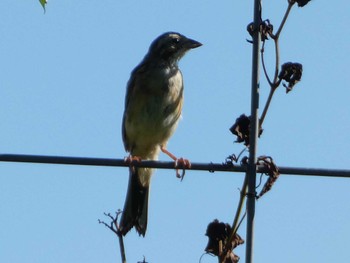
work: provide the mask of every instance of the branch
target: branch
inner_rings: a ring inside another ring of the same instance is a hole
[[[277,89],[281,82],[282,81],[278,79],[279,74],[280,62],[279,41],[279,37],[284,26],[286,22],[292,8],[295,2],[293,1],[288,1],[288,6],[285,13],[280,25],[275,35],[271,33],[269,34],[272,39],[273,39],[275,46],[275,71],[273,81],[271,81],[268,75],[265,64],[264,57],[264,51],[265,41],[263,41],[261,53],[261,57],[263,69],[266,78],[270,86],[270,92],[266,103],[261,116],[260,119],[260,127],[261,127],[263,123],[270,105],[275,91]]]
[[[268,110],[272,100],[274,93],[276,89],[271,87],[268,98],[267,100],[261,116],[260,119],[260,127],[262,127],[262,125],[266,116]]]
[[[247,177],[248,175],[246,174],[243,184],[242,189],[240,193],[240,198],[236,212],[234,220],[232,226],[232,232],[227,243],[227,244],[231,244],[237,232],[238,228],[240,224],[240,217],[244,203],[247,192]]]
[[[268,82],[272,89],[273,83],[270,79],[268,75],[267,70],[265,64],[264,56],[265,46],[265,41],[263,41],[261,51],[261,59],[264,73],[266,78]]]
[[[288,6],[283,18],[279,27],[275,35],[274,33],[274,37],[273,35],[272,38],[276,38],[278,39],[281,32],[289,15],[290,12],[295,2],[293,1],[288,1]]]
[[[108,228],[114,233],[118,236],[119,242],[119,246],[121,255],[122,263],[126,263],[127,262],[126,259],[125,249],[123,240],[123,236],[119,229],[118,220],[119,215],[123,212],[120,210],[119,209],[116,213],[116,217],[115,218],[109,213],[104,213],[104,215],[108,217],[112,220],[110,224],[111,225],[109,225],[103,221],[102,222],[99,218],[98,220],[99,224],[102,224]]]

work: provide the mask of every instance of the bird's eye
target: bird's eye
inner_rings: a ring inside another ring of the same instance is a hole
[[[174,44],[178,44],[180,41],[180,39],[178,38],[173,38],[172,41]]]

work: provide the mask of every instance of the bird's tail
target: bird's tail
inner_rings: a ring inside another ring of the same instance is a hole
[[[148,207],[149,183],[144,186],[141,184],[140,179],[139,173],[143,171],[140,170],[146,168],[139,168],[131,167],[130,170],[128,189],[125,202],[123,211],[119,226],[121,233],[125,236],[130,229],[135,226],[136,229],[139,235],[145,236],[146,231],[147,227]]]

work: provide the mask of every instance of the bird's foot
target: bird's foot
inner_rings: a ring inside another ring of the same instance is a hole
[[[136,163],[140,163],[142,159],[140,159],[142,158],[138,156],[134,156],[130,155],[124,158],[124,162],[129,165],[129,167],[132,172],[135,172],[135,168],[134,164]]]
[[[181,157],[181,158],[176,159],[175,161],[176,177],[181,179],[181,181],[182,181],[185,175],[185,170],[191,168],[191,164],[189,160]],[[179,169],[182,168],[182,171],[180,175]]]
[[[134,164],[135,162],[137,163],[141,162],[142,158],[141,160],[141,157],[137,156],[132,156],[130,155],[124,158],[124,162],[130,165]]]
[[[181,181],[182,181],[185,175],[185,170],[191,168],[191,164],[189,160],[187,159],[182,158],[178,158],[167,150],[165,147],[161,146],[160,148],[162,152],[169,156],[169,157],[175,161],[176,177],[181,179]],[[182,171],[180,175],[179,169],[182,169]]]

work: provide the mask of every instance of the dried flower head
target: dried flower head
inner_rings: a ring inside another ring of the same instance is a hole
[[[281,70],[278,77],[282,80],[285,80],[288,84],[287,86],[284,82],[283,85],[286,89],[286,91],[287,93],[291,91],[296,83],[300,81],[302,76],[302,70],[303,72],[302,64],[298,63],[287,62],[282,65]]]
[[[268,19],[266,19],[260,23],[260,28],[261,40],[263,41],[268,40],[268,37],[272,35],[273,31],[273,26]]]
[[[308,4],[308,2],[312,1],[310,0],[289,0],[289,3],[292,4],[297,3],[299,7],[302,7]]]
[[[236,263],[239,261],[239,257],[233,253],[233,249],[239,245],[243,244],[244,240],[236,233],[235,236],[231,244],[227,244],[228,237],[231,233],[231,226],[227,223],[220,222],[216,219],[208,225],[206,233],[209,239],[205,251],[221,258],[222,260],[219,262],[232,263]],[[225,248],[229,248],[227,249],[225,251]],[[226,251],[226,255],[225,252]]]
[[[235,123],[232,125],[230,129],[231,133],[232,133],[237,136],[236,142],[240,143],[244,141],[244,145],[248,146],[249,144],[250,136],[249,138],[250,132],[250,117],[249,117],[244,114],[241,115],[241,116],[237,118]],[[259,136],[262,134],[263,130],[260,126],[259,131]]]

